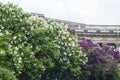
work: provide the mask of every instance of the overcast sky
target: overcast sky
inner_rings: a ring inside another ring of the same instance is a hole
[[[7,1],[14,2],[14,4],[16,4],[23,8],[25,11],[30,12],[38,13],[43,14],[47,17],[59,19],[66,20],[70,21],[83,23],[90,24],[120,24],[120,0],[0,0],[0,2],[2,2],[6,3]]]

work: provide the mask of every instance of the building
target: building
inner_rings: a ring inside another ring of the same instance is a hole
[[[68,28],[80,37],[85,38],[91,39],[93,42],[97,43],[101,46],[106,45],[108,45],[112,48],[113,47],[120,51],[120,25],[95,25],[80,23],[68,21],[61,20],[55,19],[53,19],[60,23],[67,28]],[[31,13],[32,16],[36,16],[45,18],[46,19],[50,19],[52,18],[48,18],[46,17],[42,14]]]

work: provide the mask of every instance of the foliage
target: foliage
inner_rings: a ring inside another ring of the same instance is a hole
[[[14,77],[13,73],[8,70],[4,68],[1,68],[0,66],[0,80],[17,80],[15,76]]]
[[[41,76],[40,76],[42,80],[59,79],[57,80],[66,79],[70,79],[73,75],[77,76],[81,74],[81,69],[82,68],[78,67],[86,61],[85,55],[83,53],[82,55],[81,49],[80,49],[78,44],[77,43],[76,37],[68,32],[60,25],[54,21],[48,21],[48,23],[41,24],[41,26],[38,27],[36,25],[36,27],[32,29],[31,38],[29,40],[28,44],[30,44],[32,45],[31,50],[35,56],[35,57],[43,67],[45,72],[40,73],[40,74],[35,74],[39,76],[41,74]],[[34,17],[35,20],[40,21],[39,23],[42,21],[38,18],[36,18]],[[25,73],[28,71],[26,70],[23,72]],[[42,26],[44,24],[47,26]],[[32,75],[35,75],[33,72]],[[29,74],[30,72],[26,73]],[[35,62],[34,64],[36,65]],[[30,70],[32,70],[31,68]]]
[[[6,4],[4,4],[0,3],[0,43],[1,41],[0,46],[0,64],[2,67],[6,67],[8,69],[15,71],[16,74],[14,75],[18,76],[20,74],[23,67],[22,59],[21,56],[23,55],[21,51],[20,53],[19,49],[24,48],[24,46],[26,46],[27,37],[29,36],[30,29],[30,25],[29,18],[30,16],[22,11],[22,9],[17,7],[10,3]]]
[[[74,76],[79,76],[81,73],[81,68],[79,66],[85,62],[86,58],[83,56],[86,56],[82,54],[81,49],[80,49],[75,36],[74,36],[62,28],[62,26],[61,26],[55,22],[54,21],[50,21],[48,25],[48,30],[45,32],[47,33],[43,33],[43,30],[42,33],[45,34],[47,34],[45,35],[49,37],[47,39],[50,39],[48,40],[49,42],[47,45],[48,46],[49,43],[51,46],[51,44],[50,43],[55,43],[54,48],[53,48],[49,51],[45,50],[48,55],[48,51],[52,60],[53,67],[47,67],[46,71],[47,71],[44,75],[43,77],[42,75],[43,80],[51,80],[49,79],[55,80],[53,79],[61,80],[65,79],[65,80],[73,78],[73,76],[76,77]],[[45,37],[41,39],[46,39]],[[40,41],[44,41],[46,40],[42,40]],[[56,52],[53,52],[54,51]]]
[[[45,21],[44,19],[40,18],[32,17],[28,14],[24,12],[21,8],[19,8],[11,3],[5,4],[0,3],[0,52],[0,66],[4,67],[14,72],[14,73],[17,77],[20,80],[40,80],[38,79],[45,80],[56,80],[54,79],[61,80],[67,80],[78,76],[81,74],[81,70],[80,65],[86,62],[86,58],[84,53],[83,55],[82,52],[77,43],[76,36],[73,35],[68,33],[63,27],[54,21]]]
[[[118,75],[116,70],[118,70],[119,54],[119,52],[112,49],[104,49],[100,47],[96,44],[91,41],[92,40],[82,38],[78,38],[79,43],[83,50],[87,55],[88,59],[88,62],[85,64],[81,66],[82,70],[83,75],[82,73],[81,78],[84,80],[102,80],[100,79],[105,80],[118,80],[120,77]]]

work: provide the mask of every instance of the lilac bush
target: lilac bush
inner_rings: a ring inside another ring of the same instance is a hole
[[[120,52],[115,50],[114,48],[110,49],[111,48],[107,47],[106,52],[111,56],[119,63],[120,63]]]
[[[118,63],[120,63],[120,53],[114,49],[110,49],[109,47],[103,48],[101,48],[98,44],[94,43],[89,39],[82,38],[78,38],[78,42],[84,53],[86,53],[88,58],[88,62],[85,64],[81,66],[82,70],[82,75],[80,76],[82,80],[116,80],[120,79],[120,77],[117,76],[120,76],[120,75],[115,74],[117,69],[118,69]]]
[[[115,48],[111,48],[108,46],[104,47],[106,48],[101,48],[98,44],[94,43],[89,39],[82,38],[78,38],[79,43],[82,48],[83,52],[85,52],[89,53],[89,50],[91,53],[91,50],[94,54],[98,53],[102,53],[103,52],[107,54],[107,55],[115,60],[119,63],[120,63],[120,52],[114,49]]]

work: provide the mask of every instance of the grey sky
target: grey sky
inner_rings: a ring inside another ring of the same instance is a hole
[[[33,12],[43,14],[45,14],[45,16],[53,18],[65,20],[77,22],[91,24],[120,24],[120,0],[0,0],[0,2],[2,2],[6,3],[8,1],[13,2],[18,5],[22,7],[25,11],[29,12]]]

